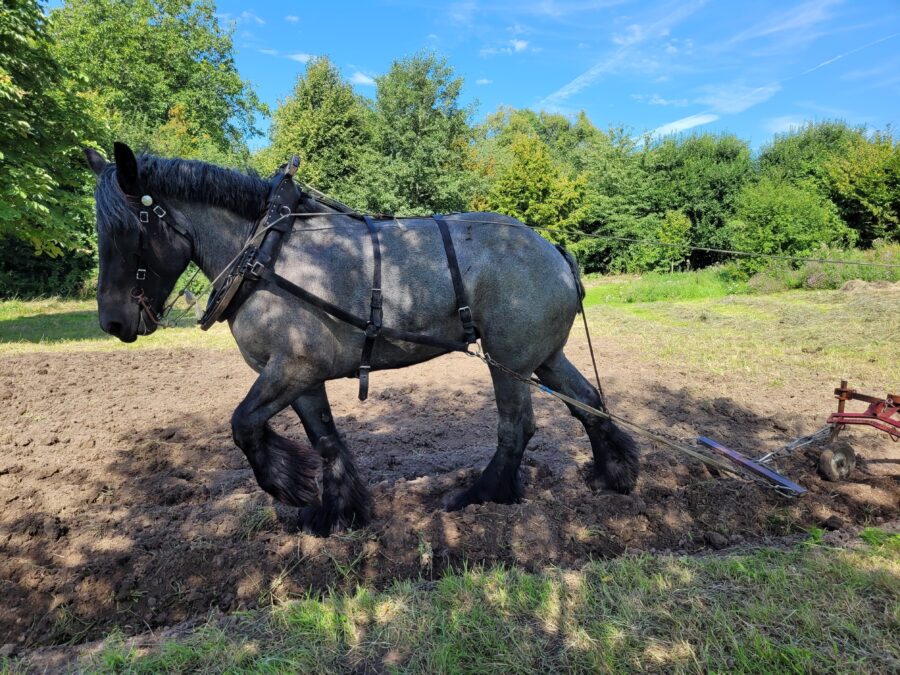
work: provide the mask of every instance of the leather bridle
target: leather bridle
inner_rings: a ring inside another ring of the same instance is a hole
[[[171,215],[169,221],[164,218],[172,213],[148,193],[140,197],[123,193],[128,204],[134,209],[139,221],[139,238],[138,249],[135,255],[135,266],[134,285],[131,290],[130,297],[140,308],[143,316],[158,327],[174,306],[174,302],[157,313],[152,306],[154,299],[146,294],[145,285],[148,271],[161,278],[146,262],[147,250],[149,246],[147,229],[150,225],[151,218],[155,218],[156,230],[163,231],[167,226],[188,241],[193,254],[193,241],[186,230],[175,222]]]

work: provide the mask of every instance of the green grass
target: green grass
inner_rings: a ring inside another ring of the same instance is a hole
[[[585,307],[591,307],[599,304],[653,302],[677,299],[682,300],[716,298],[730,295],[750,293],[749,282],[738,279],[732,268],[718,266],[690,272],[658,273],[648,273],[639,277],[627,276],[597,277],[586,279],[587,292],[584,301]]]
[[[623,672],[641,670],[685,672],[886,672],[900,669],[900,537],[872,529],[859,547],[838,550],[811,541],[787,550],[764,549],[746,553],[695,558],[663,556],[628,557],[590,564],[580,571],[549,569],[538,575],[500,567],[460,571],[432,584],[398,583],[379,593],[362,588],[351,594],[332,593],[287,601],[267,609],[214,620],[188,634],[147,649],[132,647],[116,635],[83,666],[92,672],[141,673],[174,672],[356,672],[470,673]]]
[[[853,280],[872,282],[900,282],[900,244],[882,244],[868,250],[846,250],[823,248],[815,253],[817,258],[892,265],[896,268],[809,262],[798,266],[782,261],[774,261],[750,279],[737,262],[686,272],[662,273],[651,272],[640,275],[603,276],[585,275],[587,291],[584,303],[587,308],[598,304],[656,302],[671,300],[690,300],[720,298],[731,295],[764,294],[800,289],[817,290],[834,290]]]
[[[177,328],[158,329],[152,336],[139,338],[137,342],[127,345],[101,331],[99,324],[95,301],[51,299],[39,300],[14,300],[0,301],[0,354],[40,351],[91,351],[121,349],[203,347],[216,349],[231,347],[234,343],[225,324],[218,324],[205,333],[196,327],[196,320],[191,313],[180,320]],[[173,318],[181,313],[179,308],[172,313]]]
[[[794,377],[807,377],[809,373],[826,374],[836,383],[843,377],[858,383],[863,382],[873,391],[895,387],[900,378],[900,363],[896,358],[898,292],[790,291],[776,294],[735,296],[686,301],[596,304],[587,310],[595,343],[614,342],[629,350],[638,350],[654,363],[716,375],[728,373],[742,375],[768,386],[790,385]]]

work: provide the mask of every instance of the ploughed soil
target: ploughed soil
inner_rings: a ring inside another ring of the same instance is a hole
[[[849,480],[833,484],[817,477],[815,451],[797,450],[777,467],[810,490],[803,498],[789,499],[756,482],[712,474],[699,462],[642,439],[642,473],[634,494],[591,493],[584,481],[591,450],[582,428],[559,402],[534,392],[538,428],[523,465],[524,502],[512,506],[488,504],[449,514],[441,508],[448,497],[472,481],[494,451],[496,417],[488,372],[477,360],[456,354],[405,370],[373,373],[370,400],[357,402],[355,380],[328,384],[335,415],[373,491],[377,517],[368,528],[321,539],[297,531],[296,510],[276,505],[256,484],[244,456],[231,440],[229,417],[255,377],[236,352],[147,350],[132,352],[30,354],[0,358],[0,642],[6,652],[95,639],[117,626],[127,634],[174,624],[217,608],[225,611],[250,608],[295,595],[363,584],[382,586],[397,578],[429,579],[464,563],[506,563],[537,571],[548,566],[578,567],[589,559],[639,550],[700,551],[792,533],[811,526],[837,528],[881,523],[898,517],[900,448],[884,434],[865,429],[846,434],[861,458]],[[653,363],[609,345],[598,346],[611,408],[636,422],[688,438],[701,432],[754,457],[821,426],[832,408],[833,375],[813,374],[790,388],[764,389],[739,377],[713,379]],[[302,428],[291,412],[275,419],[276,429],[306,443]],[[587,374],[590,362],[583,340],[574,337],[568,354]]]

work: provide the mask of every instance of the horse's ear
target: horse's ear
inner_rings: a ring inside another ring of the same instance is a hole
[[[119,142],[114,142],[114,156],[116,167],[117,178],[122,191],[129,195],[138,195],[138,169],[137,160],[134,153],[127,144]]]
[[[85,146],[84,151],[89,166],[95,175],[95,176],[99,176],[107,164],[106,159],[96,150]]]

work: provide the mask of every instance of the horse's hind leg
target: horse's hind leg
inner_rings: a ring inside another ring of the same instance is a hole
[[[319,503],[317,479],[320,463],[318,455],[275,433],[267,423],[270,418],[288,406],[309,383],[304,384],[301,379],[288,372],[278,362],[271,362],[260,374],[247,396],[237,408],[232,417],[232,429],[235,442],[245,453],[260,487],[280,501],[298,507]]]
[[[573,406],[568,406],[572,415],[582,422],[590,440],[594,459],[593,474],[589,480],[589,486],[593,489],[607,488],[627,494],[634,488],[638,474],[638,450],[634,440],[611,421],[591,414]],[[534,371],[540,380],[549,387],[595,408],[603,409],[603,401],[599,392],[568,360],[561,349]]]
[[[353,526],[360,527],[366,525],[371,517],[371,496],[365,484],[360,477],[352,456],[339,434],[333,419],[324,384],[319,384],[296,399],[291,405],[300,418],[311,442],[322,457],[322,497],[320,506],[310,505],[301,510],[300,518],[303,529],[319,536],[327,536],[332,533]]]
[[[446,509],[451,511],[458,510],[470,504],[477,504],[489,501],[508,504],[517,502],[523,497],[518,472],[525,447],[535,432],[535,425],[529,386],[491,367],[491,372],[499,415],[498,432],[498,448],[488,465],[470,488],[453,498]]]

